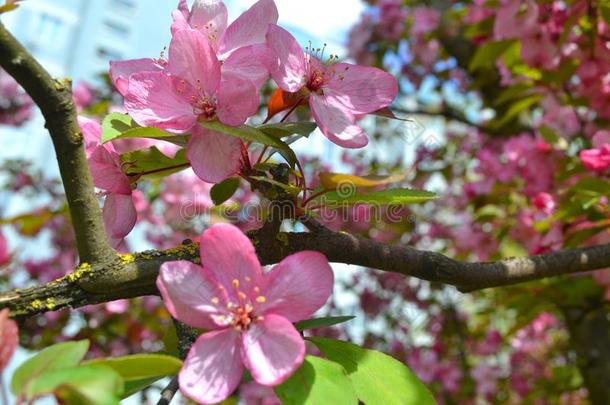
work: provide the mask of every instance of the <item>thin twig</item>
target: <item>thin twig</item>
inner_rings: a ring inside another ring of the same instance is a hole
[[[161,397],[157,403],[157,405],[169,405],[172,400],[179,389],[178,376],[174,376],[166,387],[161,391]]]

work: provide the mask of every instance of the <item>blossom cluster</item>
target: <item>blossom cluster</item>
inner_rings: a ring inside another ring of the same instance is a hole
[[[259,0],[232,23],[228,24],[227,8],[222,1],[195,1],[191,8],[182,0],[172,14],[171,37],[167,56],[110,62],[110,76],[116,88],[124,98],[124,109],[138,125],[161,129],[176,134],[189,134],[186,156],[195,174],[206,183],[217,183],[229,177],[247,173],[250,169],[248,145],[238,138],[201,126],[201,122],[214,121],[237,128],[258,112],[261,87],[270,76],[279,88],[276,93],[293,102],[280,108],[290,110],[299,105],[308,104],[314,119],[322,133],[335,144],[349,148],[359,148],[367,145],[368,137],[357,122],[362,115],[376,111],[389,105],[397,95],[398,85],[395,77],[379,69],[338,62],[336,55],[323,60],[323,51],[308,46],[306,53],[290,33],[277,25],[278,13],[273,0]],[[104,220],[114,246],[119,246],[123,237],[133,228],[136,216],[132,199],[132,191],[136,181],[123,174],[120,154],[112,144],[99,144],[99,127],[83,118],[81,126],[88,141],[88,156],[96,186],[107,194],[104,210]]]

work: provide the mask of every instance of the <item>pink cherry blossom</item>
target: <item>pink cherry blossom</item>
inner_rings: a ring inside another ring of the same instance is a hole
[[[110,63],[109,76],[115,87],[121,95],[125,96],[128,90],[129,84],[129,79],[132,74],[140,72],[152,72],[161,71],[167,66],[167,61],[162,58],[157,59],[149,58],[140,58],[142,59],[137,59],[118,61],[111,61]]]
[[[205,181],[216,183],[236,173],[240,169],[241,141],[237,138],[208,130],[196,124],[200,120],[218,120],[228,125],[239,126],[258,110],[258,93],[253,83],[236,75],[229,74],[225,75],[221,74],[221,65],[208,41],[200,31],[188,28],[175,31],[169,48],[169,59],[164,70],[134,72],[129,76],[125,98],[125,108],[137,123],[144,126],[154,126],[175,133],[193,132],[186,149],[188,158],[196,174]]]
[[[18,331],[17,324],[9,318],[9,309],[0,310],[0,372],[7,366],[18,345]]]
[[[261,385],[255,382],[250,382],[240,386],[240,399],[243,401],[244,405],[281,405],[281,402],[271,387]]]
[[[607,170],[610,166],[610,144],[603,144],[600,148],[594,149],[590,149],[582,150],[579,155],[582,162],[585,168],[589,170],[599,172]]]
[[[356,123],[356,116],[373,112],[389,105],[394,99],[398,91],[397,81],[393,76],[377,68],[341,63],[326,65],[311,54],[305,54],[296,40],[290,33],[276,25],[270,25],[267,37],[267,44],[276,57],[270,64],[270,72],[274,80],[283,91],[296,93],[296,98],[304,101],[308,100],[314,118],[324,135],[338,145],[350,148],[360,148],[368,143],[367,135]]]
[[[31,118],[34,104],[32,99],[10,75],[0,68],[0,124],[15,126],[17,127],[22,125]]]
[[[605,144],[610,144],[610,131],[608,130],[598,130],[593,134],[592,139],[592,144],[594,148],[600,148]]]
[[[440,22],[440,14],[436,9],[428,7],[417,7],[412,10],[413,16],[413,23],[411,29],[411,34],[415,36],[419,35],[423,35],[432,31],[436,29]]]
[[[200,243],[201,266],[185,261],[166,262],[161,267],[157,284],[168,310],[173,317],[194,327],[208,330],[193,345],[178,376],[182,392],[192,399],[205,404],[220,402],[229,396],[240,382],[244,364],[248,369],[257,383],[267,386],[279,384],[288,378],[302,363],[305,353],[305,342],[292,323],[309,317],[326,302],[333,289],[333,272],[326,258],[320,253],[311,251],[301,252],[287,257],[267,273],[263,272],[251,241],[235,226],[227,224],[215,224],[203,233]]]
[[[207,38],[222,65],[222,75],[231,74],[252,81],[258,89],[268,77],[269,73],[260,55],[267,51],[265,38],[269,25],[277,23],[278,13],[274,0],[259,0],[233,22],[227,26],[228,14],[224,2],[220,0],[196,0],[189,11],[186,0],[179,0],[178,10],[172,13],[174,21],[172,28],[172,33],[185,28],[191,28],[199,31]]]
[[[103,219],[112,247],[118,248],[127,234],[132,230],[135,225],[137,217],[136,211],[133,203],[131,182],[122,170],[120,157],[111,143],[101,144],[101,127],[97,121],[83,117],[79,117],[79,123],[84,137],[86,154],[95,186],[107,192],[103,208]]]
[[[494,35],[495,39],[506,39],[518,37],[522,38],[532,35],[537,29],[537,22],[539,13],[538,6],[534,0],[525,0],[526,8],[521,12],[522,0],[503,0],[500,7],[497,12],[494,25]],[[514,28],[519,26],[519,30]]]
[[[400,37],[404,30],[405,21],[408,14],[402,3],[402,0],[380,0],[378,5],[380,14],[379,34],[385,39],[389,41],[397,41]]]
[[[2,266],[10,262],[10,254],[8,246],[8,242],[0,230],[0,266]]]
[[[72,92],[73,98],[76,106],[79,111],[83,109],[88,107],[92,102],[94,98],[95,94],[94,90],[88,83],[84,82],[80,82],[73,88]]]
[[[551,194],[544,192],[540,192],[533,198],[532,202],[534,206],[546,215],[552,215],[557,205],[555,199]]]

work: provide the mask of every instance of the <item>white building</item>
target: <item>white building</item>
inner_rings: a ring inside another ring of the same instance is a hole
[[[108,70],[108,62],[112,60],[159,55],[160,51],[168,44],[170,36],[171,11],[177,6],[177,0],[29,0],[21,3],[19,8],[2,16],[6,26],[33,54],[44,67],[54,75],[71,77],[76,82],[83,80],[91,81],[100,73]]]

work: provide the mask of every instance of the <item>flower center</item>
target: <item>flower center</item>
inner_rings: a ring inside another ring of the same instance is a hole
[[[235,279],[231,282],[238,302],[229,301],[227,304],[227,308],[230,314],[229,317],[229,324],[237,330],[242,332],[247,330],[253,322],[262,320],[263,316],[257,315],[256,316],[255,305],[264,303],[266,301],[266,297],[259,295],[261,289],[257,286],[253,287],[254,303],[251,299],[250,296],[241,290],[239,280]],[[214,303],[218,303],[218,298],[213,298]],[[245,281],[249,281],[247,277]]]
[[[193,94],[190,97],[190,103],[193,108],[193,113],[199,117],[199,119],[207,121],[212,120],[216,118],[217,101],[215,96],[210,96],[204,91],[200,80],[197,80]],[[180,80],[175,87],[178,94],[182,94],[186,91],[188,85],[185,80]],[[188,92],[192,91],[189,87]]]
[[[326,62],[321,62],[323,61],[326,44],[321,48],[313,48],[310,43],[308,47],[306,47],[306,65],[307,75],[305,78],[305,86],[309,91],[320,94],[322,93],[322,86],[335,77],[335,69],[330,66],[338,61],[338,56],[331,54]]]
[[[310,74],[306,85],[309,90],[313,92],[318,92],[324,83],[325,81],[324,77],[324,73],[319,69],[314,69]]]
[[[213,120],[216,116],[216,100],[206,96],[201,97],[203,98],[196,99],[194,106],[196,110],[200,111],[199,117],[205,120]]]

